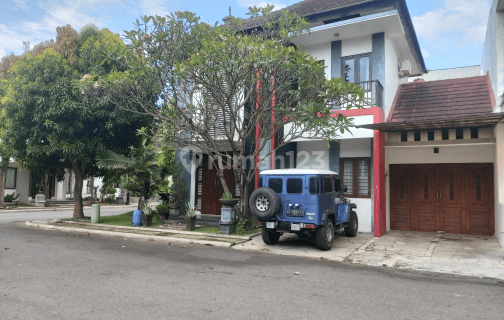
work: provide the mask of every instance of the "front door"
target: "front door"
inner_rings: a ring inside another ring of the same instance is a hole
[[[203,160],[202,190],[201,211],[202,214],[220,215],[221,214],[220,210],[222,205],[219,201],[225,191],[217,174],[217,170],[215,165],[210,163],[211,159],[206,155],[204,155]],[[235,185],[235,180],[232,168],[224,170],[224,178],[228,187],[234,195]]]
[[[442,231],[449,233],[462,233],[488,235],[492,235],[494,231],[493,202],[493,164],[429,164],[427,165],[390,165],[390,206],[391,228],[395,230],[409,230],[429,232]]]

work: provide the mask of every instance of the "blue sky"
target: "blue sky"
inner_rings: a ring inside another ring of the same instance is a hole
[[[212,24],[228,14],[228,7],[232,6],[232,15],[245,17],[248,7],[254,5],[260,6],[269,3],[281,8],[300,1],[298,0],[133,0],[129,1],[113,0],[55,0],[51,1],[23,0],[0,0],[0,57],[12,52],[21,53],[23,41],[31,41],[31,46],[45,40],[55,39],[57,26],[69,24],[77,30],[91,22],[101,28],[106,27],[117,33],[132,29],[134,21],[142,15],[161,15],[178,10],[186,10],[194,12],[207,22]],[[491,0],[406,0],[414,23],[427,68],[431,70],[476,65],[481,63],[482,52]]]

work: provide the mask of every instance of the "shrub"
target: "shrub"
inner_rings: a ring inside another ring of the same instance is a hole
[[[104,203],[113,204],[115,203],[115,195],[110,195],[112,196],[109,196],[103,199],[103,201]]]
[[[169,215],[170,211],[169,204],[168,202],[164,202],[160,204],[156,207],[157,214],[158,213],[160,215]]]
[[[20,194],[16,195],[14,192],[13,194],[7,195],[4,197],[4,202],[13,202],[15,200],[19,198]]]

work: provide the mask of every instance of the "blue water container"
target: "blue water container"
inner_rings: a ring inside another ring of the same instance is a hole
[[[132,222],[133,226],[140,226],[142,223],[142,214],[143,214],[142,210],[135,210],[133,211],[133,215]]]

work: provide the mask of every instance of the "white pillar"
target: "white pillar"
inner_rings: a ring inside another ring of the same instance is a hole
[[[196,186],[197,165],[196,164],[196,154],[193,153],[191,156],[190,167],[191,180],[190,189],[190,204],[192,208],[196,208],[196,196],[195,192],[197,187]]]
[[[62,181],[57,182],[56,187],[56,193],[55,191],[56,196],[56,200],[65,200],[66,196],[66,194],[64,186],[64,180]]]

